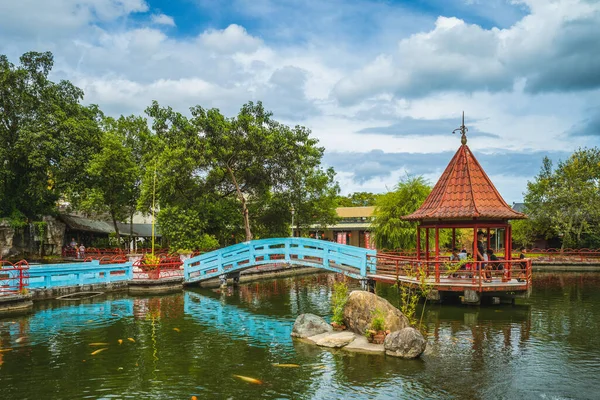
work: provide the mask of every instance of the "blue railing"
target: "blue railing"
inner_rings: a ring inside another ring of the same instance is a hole
[[[132,263],[110,264],[100,265],[99,259],[89,262],[63,264],[54,264],[36,265],[30,266],[29,273],[29,289],[46,289],[67,286],[77,286],[84,285],[108,283],[133,280],[133,272]]]
[[[194,257],[184,261],[184,274],[185,282],[195,282],[213,278],[239,271],[255,266],[270,264],[292,264],[320,268],[347,275],[356,279],[363,279],[367,277],[367,257],[375,255],[377,251],[320,240],[294,237],[257,240],[241,243]]]

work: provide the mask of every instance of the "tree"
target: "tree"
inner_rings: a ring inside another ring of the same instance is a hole
[[[375,206],[374,220],[372,224],[371,229],[374,235],[377,248],[382,249],[409,249],[416,248],[416,223],[402,220],[400,217],[411,214],[419,208],[432,190],[423,177],[407,177],[398,183],[394,191],[383,194],[378,197]]]
[[[532,221],[532,227],[533,231],[548,238],[558,235],[562,240],[562,247],[578,247],[583,245],[585,237],[600,228],[600,149],[596,148],[576,150],[566,161],[559,162],[557,168],[553,169],[552,162],[546,157],[540,172],[533,182],[528,182],[525,198],[526,211]]]
[[[338,205],[341,207],[348,207],[371,206],[375,206],[377,198],[381,195],[368,192],[356,192],[345,196],[338,196]]]
[[[53,66],[53,58],[51,53],[28,52],[20,58],[20,65],[16,66],[9,62],[6,56],[0,54],[0,166],[0,217],[17,213],[28,218],[34,218],[55,212],[58,199],[64,193],[81,187],[85,174],[85,166],[90,156],[98,150],[101,133],[97,125],[101,114],[96,106],[85,107],[78,103],[83,99],[83,92],[68,81],[52,82],[47,77]]]
[[[101,151],[91,157],[87,170],[90,182],[89,187],[82,191],[79,206],[86,211],[96,213],[109,213],[113,224],[118,239],[120,234],[117,222],[126,219],[130,207],[136,196],[136,184],[139,174],[139,169],[136,163],[131,149],[125,146],[125,138],[120,132],[109,130],[104,133],[101,144]]]
[[[338,219],[336,211],[337,199],[339,191],[339,186],[335,180],[335,172],[332,167],[326,170],[320,168],[305,170],[300,179],[293,184],[290,188],[291,203],[295,211],[295,218],[296,230],[300,235],[303,229],[307,229],[314,225],[318,226],[323,229],[328,225],[332,225],[336,223]]]

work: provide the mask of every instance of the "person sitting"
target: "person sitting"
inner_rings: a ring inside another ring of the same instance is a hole
[[[458,254],[459,260],[465,260],[469,257],[468,256],[466,249],[462,249],[460,253]]]
[[[457,248],[453,248],[452,253],[449,259],[450,262],[452,263],[460,261],[460,259]],[[460,277],[459,274],[455,273],[451,274],[452,277]]]

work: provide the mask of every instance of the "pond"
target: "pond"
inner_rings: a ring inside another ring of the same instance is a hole
[[[406,360],[320,348],[289,338],[293,322],[298,314],[306,312],[329,316],[330,287],[337,277],[331,274],[303,276],[242,285],[238,289],[221,291],[194,289],[175,294],[158,296],[132,296],[116,293],[74,301],[48,301],[36,303],[31,314],[0,319],[0,387],[2,399],[98,399],[121,398],[150,399],[231,398],[355,399],[436,398],[541,398],[599,398],[596,387],[600,366],[600,273],[571,274],[538,274],[534,278],[534,292],[526,305],[475,307],[457,305],[427,306],[425,316],[428,333],[428,349],[420,360]],[[378,285],[378,292],[395,304],[398,300],[396,289]]]

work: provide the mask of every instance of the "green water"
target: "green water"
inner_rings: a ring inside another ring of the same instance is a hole
[[[243,285],[236,291],[189,290],[178,294],[151,297],[111,294],[80,301],[37,302],[33,312],[25,316],[0,319],[0,350],[13,349],[0,353],[0,399],[100,399],[119,398],[152,399],[228,398],[239,399],[270,398],[308,399],[485,398],[527,399],[600,398],[597,382],[600,368],[600,274],[559,274],[534,276],[534,292],[527,306],[500,306],[481,308],[446,305],[427,307],[428,349],[420,360],[409,360],[324,349],[292,340],[289,335],[295,317],[304,311],[328,316],[330,291],[335,275],[315,275]],[[397,294],[388,287],[378,287],[378,291],[393,302],[397,301]],[[245,376],[260,380],[262,384],[247,382],[233,375]],[[299,364],[291,368],[277,367],[278,363]],[[93,347],[89,343],[109,343]],[[94,356],[90,353],[105,348]]]

